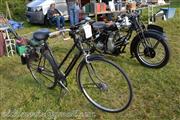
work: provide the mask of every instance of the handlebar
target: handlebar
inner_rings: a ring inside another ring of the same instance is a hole
[[[70,29],[65,29],[53,32],[49,33],[49,37],[52,37],[58,35],[62,32],[69,32],[69,35],[73,38],[75,38],[75,35],[79,33],[78,32],[81,30],[79,29],[81,25],[82,26],[84,24],[89,23],[91,25],[95,22],[97,21],[93,20],[89,19],[90,20],[83,20],[81,21],[77,24],[70,27]]]
[[[61,30],[49,33],[49,37],[54,37],[52,36],[58,35],[62,32],[68,32],[72,30],[69,29],[63,29]]]

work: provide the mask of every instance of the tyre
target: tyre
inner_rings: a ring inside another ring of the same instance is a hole
[[[120,112],[126,109],[130,104],[132,100],[133,93],[132,92],[132,87],[129,79],[126,74],[121,68],[111,61],[101,57],[95,57],[88,60],[90,62],[81,62],[77,70],[77,78],[80,89],[88,100],[96,107],[104,111],[109,112]]]
[[[53,89],[56,85],[57,83],[55,79],[56,79],[57,72],[56,67],[57,69],[57,65],[54,62],[48,51],[45,51],[43,55],[36,53],[37,52],[31,53],[31,54],[28,60],[28,61],[27,65],[29,70],[30,70],[31,74],[36,81],[40,84],[41,84],[50,89]]]
[[[136,59],[143,65],[147,67],[154,68],[160,68],[164,66],[168,63],[170,56],[170,51],[166,41],[165,38],[155,33],[149,32],[148,32],[144,34],[145,38],[145,40],[144,39],[138,40],[137,39],[134,47],[135,49],[134,55],[135,54]],[[144,44],[144,40],[146,43],[147,44]]]

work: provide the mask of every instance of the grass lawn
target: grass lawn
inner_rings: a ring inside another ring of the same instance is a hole
[[[120,65],[127,73],[132,82],[134,92],[134,96],[133,101],[131,105],[128,109],[123,112],[115,114],[106,113],[99,110],[90,104],[79,90],[76,81],[75,68],[68,78],[69,84],[70,93],[63,98],[61,102],[58,101],[59,93],[58,87],[53,90],[49,90],[39,85],[31,76],[29,72],[26,67],[21,64],[19,56],[11,57],[4,57],[0,58],[0,107],[1,119],[47,119],[88,119],[127,120],[180,120],[180,50],[180,8],[178,8],[180,3],[176,3],[176,17],[167,21],[158,21],[157,25],[163,26],[166,32],[169,39],[168,42],[171,49],[171,58],[169,63],[164,68],[158,69],[151,69],[144,67],[138,63],[137,59],[131,59],[130,56],[129,49],[125,49],[127,53],[117,57],[111,57],[111,59]],[[57,59],[60,61],[65,55],[67,51],[73,43],[72,40],[64,41],[59,37],[48,40],[51,46]],[[22,35],[36,30],[44,26],[31,26],[27,24],[25,28],[17,32]],[[6,117],[6,115],[11,115],[11,117]],[[33,117],[29,116],[32,115]]]

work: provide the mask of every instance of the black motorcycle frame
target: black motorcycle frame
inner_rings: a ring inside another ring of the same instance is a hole
[[[127,31],[127,34],[121,38],[116,41],[115,44],[119,49],[119,53],[113,54],[114,55],[120,55],[118,54],[120,53],[124,53],[128,42],[132,36],[134,30],[137,34],[136,35],[133,39],[130,46],[130,52],[132,56],[133,57],[134,57],[135,47],[134,47],[137,41],[136,42],[136,38],[139,38],[139,40],[144,40],[145,46],[148,41],[146,39],[144,35],[145,32],[154,32],[152,33],[157,34],[164,37],[167,41],[167,38],[164,31],[162,27],[155,25],[150,24],[146,27],[141,21],[140,23],[139,15],[136,14],[129,16],[129,19],[131,24]],[[110,26],[105,28],[100,34],[100,36],[103,36],[103,40],[105,40],[105,46],[104,53],[106,54],[110,54],[105,51],[109,50],[107,48],[107,44],[109,36],[109,33],[113,31],[117,31],[119,30],[117,26],[115,23],[118,22],[121,24],[122,20],[117,20],[114,24]]]

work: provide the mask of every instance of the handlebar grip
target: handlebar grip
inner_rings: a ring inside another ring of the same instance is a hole
[[[49,37],[56,36],[54,35],[59,35],[60,33],[60,31],[57,31],[49,33]]]

